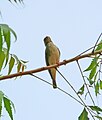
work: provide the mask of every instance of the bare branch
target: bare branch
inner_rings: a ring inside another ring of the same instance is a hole
[[[0,80],[3,80],[16,77],[26,75],[28,75],[32,73],[35,73],[47,70],[53,68],[55,68],[59,66],[65,65],[72,62],[80,60],[80,59],[89,57],[94,56],[98,54],[101,54],[102,52],[102,50],[97,50],[99,51],[95,51],[93,54],[93,52],[78,56],[72,58],[67,60],[62,60],[64,61],[57,63],[59,64],[56,64],[44,67],[38,68],[36,69],[23,72],[20,72],[8,75],[2,76],[1,75]]]

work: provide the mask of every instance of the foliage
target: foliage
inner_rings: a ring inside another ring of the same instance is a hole
[[[102,91],[102,82],[100,76],[101,78],[101,72],[102,74],[101,70],[102,60],[101,55],[95,55],[95,56],[92,60],[90,64],[87,68],[87,69],[84,70],[84,72],[89,72],[89,76],[87,78],[88,82],[89,80],[89,85],[94,88],[96,97],[100,92],[101,89]],[[102,42],[101,40],[99,44],[96,48],[95,51],[102,50]]]
[[[18,1],[19,3],[23,3],[23,0],[7,0],[12,3],[13,2],[15,2],[17,5]]]
[[[86,97],[88,93],[93,103],[93,106],[89,106],[85,107],[83,111],[79,117],[78,119],[81,120],[89,120],[88,115],[90,113],[92,114],[90,115],[94,118],[92,119],[98,118],[96,119],[102,120],[102,117],[99,115],[102,114],[102,109],[98,106],[96,106],[89,90],[90,87],[93,88],[96,98],[99,94],[100,96],[100,90],[102,90],[102,83],[101,72],[102,74],[101,69],[102,61],[101,54],[96,55],[92,56],[92,59],[90,64],[84,71],[83,73],[82,71],[82,75],[83,77],[84,83],[77,93],[80,95],[83,95],[84,94],[86,89],[87,89],[87,91],[85,95],[85,97]],[[94,46],[96,47],[94,51],[102,50],[102,41],[100,41],[98,45]],[[83,74],[87,72],[88,74],[88,76],[84,76]],[[86,83],[85,79],[87,78],[88,83]],[[97,113],[94,113],[95,112]]]
[[[64,78],[68,84],[74,91],[77,95],[79,97],[80,101],[77,100],[77,99],[70,95],[65,91],[65,93],[73,98],[82,105],[83,105],[84,108],[80,115],[79,114],[78,120],[89,120],[89,115],[95,120],[95,118],[99,120],[102,120],[102,116],[99,114],[102,114],[102,108],[101,108],[98,106],[96,106],[93,99],[89,89],[92,88],[93,91],[94,89],[94,93],[96,97],[100,94],[100,92],[102,89],[102,80],[101,76],[102,70],[101,72],[102,59],[102,55],[100,54],[96,54],[98,55],[91,56],[91,62],[89,66],[82,72],[82,71],[79,65],[79,68],[84,82],[79,89],[77,93],[73,86],[69,83],[65,77]],[[22,60],[21,60],[16,56],[18,55],[12,54],[10,53],[11,43],[11,36],[12,34],[15,39],[15,41],[17,40],[17,36],[14,30],[10,28],[7,24],[0,24],[0,72],[7,67],[8,69],[7,74],[10,75],[14,67],[16,67],[16,72],[22,72],[25,70],[26,66],[26,61]],[[0,119],[2,116],[2,109],[5,108],[5,109],[9,115],[11,120],[13,120],[13,111],[12,109],[16,110],[15,109],[13,102],[1,91],[0,92]],[[81,98],[82,95],[85,95],[85,99],[86,98],[88,94],[91,99],[93,104],[94,105],[86,105],[86,104]],[[95,49],[93,52],[100,50],[102,50],[102,39],[99,44],[95,45]],[[23,3],[23,0],[7,0],[12,3],[14,3],[13,2],[17,4],[18,3]],[[89,75],[87,76],[83,75],[86,73]],[[41,79],[41,80],[45,81],[42,79]],[[60,87],[59,90],[61,90]],[[64,92],[63,89],[62,91]],[[87,79],[87,83],[86,81]],[[1,76],[2,78],[2,75]]]
[[[1,73],[3,69],[6,68],[7,65],[8,70],[8,74],[7,72],[8,76],[12,71],[14,66],[16,66],[17,73],[18,72],[23,72],[25,70],[26,66],[25,63],[26,65],[26,61],[22,60],[21,60],[14,54],[10,54],[11,42],[11,35],[13,35],[15,39],[15,41],[17,40],[17,36],[13,29],[12,29],[6,24],[0,24],[0,71]],[[11,119],[12,120],[13,120],[13,113],[12,108],[16,109],[14,107],[14,105],[10,99],[9,100],[1,90],[0,92],[0,118],[2,115],[2,111],[3,107],[2,106],[2,102],[4,105],[4,107],[9,115]]]
[[[2,115],[2,107],[4,103],[4,107],[9,115],[11,119],[11,120],[15,120],[13,118],[13,112],[12,107],[15,111],[15,108],[13,103],[1,90],[0,93],[0,118]]]
[[[21,72],[19,71],[23,72],[26,67],[25,65],[26,61],[21,60],[14,54],[10,54],[9,50],[10,52],[11,42],[11,35],[12,33],[15,38],[15,40],[17,40],[17,36],[13,29],[11,29],[8,25],[4,24],[0,24],[0,70],[1,72],[3,68],[4,69],[8,64],[8,74],[10,74],[15,64],[16,67],[17,65],[17,72]]]
[[[88,113],[85,108],[84,108],[83,112],[81,114],[78,119],[79,120],[89,120],[88,115]]]

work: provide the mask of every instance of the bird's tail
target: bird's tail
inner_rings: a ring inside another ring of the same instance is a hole
[[[52,80],[53,84],[53,87],[54,89],[57,88],[56,80]]]

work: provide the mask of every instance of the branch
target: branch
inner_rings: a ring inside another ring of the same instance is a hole
[[[64,93],[65,94],[69,96],[79,103],[85,107],[87,106],[81,102],[74,97],[70,94],[64,90],[57,86],[57,89]],[[29,74],[32,76],[48,84],[52,86],[54,85],[49,82],[33,74]]]
[[[90,92],[85,80],[81,67],[78,61],[77,60],[77,64],[79,69],[84,82],[84,86],[85,85],[90,97],[92,101],[94,106],[95,106],[95,103]]]
[[[89,57],[94,56],[98,54],[101,54],[102,52],[102,50],[97,50],[99,51],[94,51],[94,54],[93,52],[82,55],[79,55],[70,59],[66,60],[64,60],[61,62],[60,62],[57,64],[52,65],[44,67],[39,68],[32,70],[21,72],[16,73],[8,75],[2,76],[1,75],[0,80],[5,80],[11,78],[18,77],[19,76],[28,75],[32,73],[35,73],[47,70],[53,68],[60,66],[65,65],[72,62],[80,60],[80,59]]]

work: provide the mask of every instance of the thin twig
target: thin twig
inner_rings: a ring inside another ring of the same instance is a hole
[[[90,47],[90,48],[86,50],[78,55],[76,56],[80,56],[85,53],[92,49],[94,47]]]
[[[92,52],[93,54],[95,50],[95,46],[96,47],[98,42],[100,39],[102,35],[102,33],[101,33],[98,38],[93,48]]]
[[[94,53],[95,47],[101,44],[102,44],[102,43],[97,44],[99,40],[102,35],[102,33],[101,33],[98,38],[94,46],[92,47],[91,47],[78,55],[79,56],[87,52],[92,49],[93,49],[92,52],[93,53]]]
[[[77,94],[77,92],[71,84],[65,77],[58,69],[56,69],[58,72],[66,82],[72,89],[76,94],[79,98],[83,104],[86,109],[87,107],[87,109],[92,117],[94,119],[92,120],[96,120],[95,119],[90,110],[83,100],[80,96],[81,95]]]
[[[64,90],[59,87],[57,87],[57,89],[69,96],[79,103],[84,106],[83,103],[78,100],[70,94]],[[30,75],[46,83],[52,86],[54,85],[49,82],[35,75],[31,73]]]
[[[90,97],[92,101],[94,106],[95,106],[95,103],[90,92],[85,80],[81,67],[78,61],[76,61],[79,69],[82,77],[87,90]]]
[[[64,93],[65,94],[72,98],[80,104],[85,107],[91,112],[94,114],[97,114],[90,109],[90,107],[89,109],[87,105],[85,105],[74,97],[70,94],[64,90],[57,86],[57,89]],[[30,75],[48,84],[52,86],[54,85],[49,82],[31,73]]]

